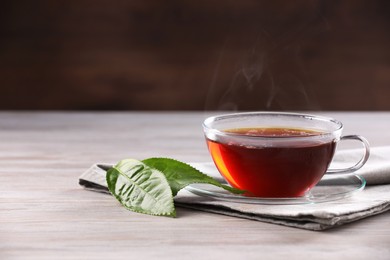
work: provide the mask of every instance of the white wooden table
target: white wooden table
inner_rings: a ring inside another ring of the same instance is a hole
[[[218,113],[164,113],[160,112],[90,113],[0,112],[0,259],[195,259],[199,258],[218,259],[390,259],[390,212],[369,218],[328,231],[314,232],[231,217],[178,208],[178,218],[156,217],[134,213],[124,209],[110,196],[83,190],[78,184],[78,176],[94,162],[115,162],[126,157],[142,159],[153,156],[166,156],[189,162],[210,161],[200,125],[206,116]],[[334,117],[344,122],[345,126],[344,134],[356,133],[366,136],[373,146],[390,145],[390,112],[376,113],[335,113],[317,113]]]

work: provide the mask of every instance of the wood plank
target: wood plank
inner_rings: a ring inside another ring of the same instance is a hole
[[[83,258],[106,259],[116,258],[173,259],[215,258],[236,259],[244,258],[291,259],[312,258],[317,259],[344,258],[364,259],[370,257],[374,259],[388,259],[390,255],[390,212],[369,218],[325,232],[313,232],[253,221],[179,208],[177,218],[154,217],[130,212],[121,207],[112,197],[83,190],[77,183],[78,176],[94,162],[113,162],[126,157],[142,158],[152,156],[167,156],[186,161],[205,161],[209,159],[200,126],[203,119],[210,114],[195,113],[63,113],[0,112],[0,259],[78,259]],[[390,126],[390,112],[377,113],[324,113],[344,121],[347,133],[358,133],[366,136],[374,146],[390,145],[390,135],[387,130]]]

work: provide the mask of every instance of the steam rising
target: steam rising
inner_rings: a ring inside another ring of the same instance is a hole
[[[226,110],[230,111],[249,110],[318,110],[319,108],[314,95],[310,91],[310,85],[308,82],[305,68],[303,63],[301,51],[301,44],[297,42],[281,41],[279,42],[271,38],[268,34],[262,33],[254,45],[249,48],[249,51],[237,58],[227,51],[226,43],[219,55],[211,86],[207,97],[205,110]]]

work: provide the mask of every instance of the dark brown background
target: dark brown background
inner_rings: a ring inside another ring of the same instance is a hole
[[[239,110],[390,110],[390,1],[351,0],[347,1],[246,1],[140,1],[68,0],[58,1],[46,0],[0,1],[0,109],[71,109],[182,110],[228,109]]]

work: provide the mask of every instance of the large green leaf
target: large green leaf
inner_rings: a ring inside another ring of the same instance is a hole
[[[191,166],[187,164],[173,159],[167,158],[149,158],[142,161],[145,164],[150,167],[158,170],[164,174],[172,190],[173,197],[183,188],[193,183],[205,183],[214,185],[220,187],[229,191],[236,194],[241,194],[245,192],[222,184],[216,180],[204,174],[198,170]]]
[[[172,192],[166,179],[163,173],[158,170],[148,166],[137,160],[131,159],[127,159],[121,161],[114,167],[107,171],[106,179],[109,190],[124,207],[133,211],[153,215],[176,216]]]

